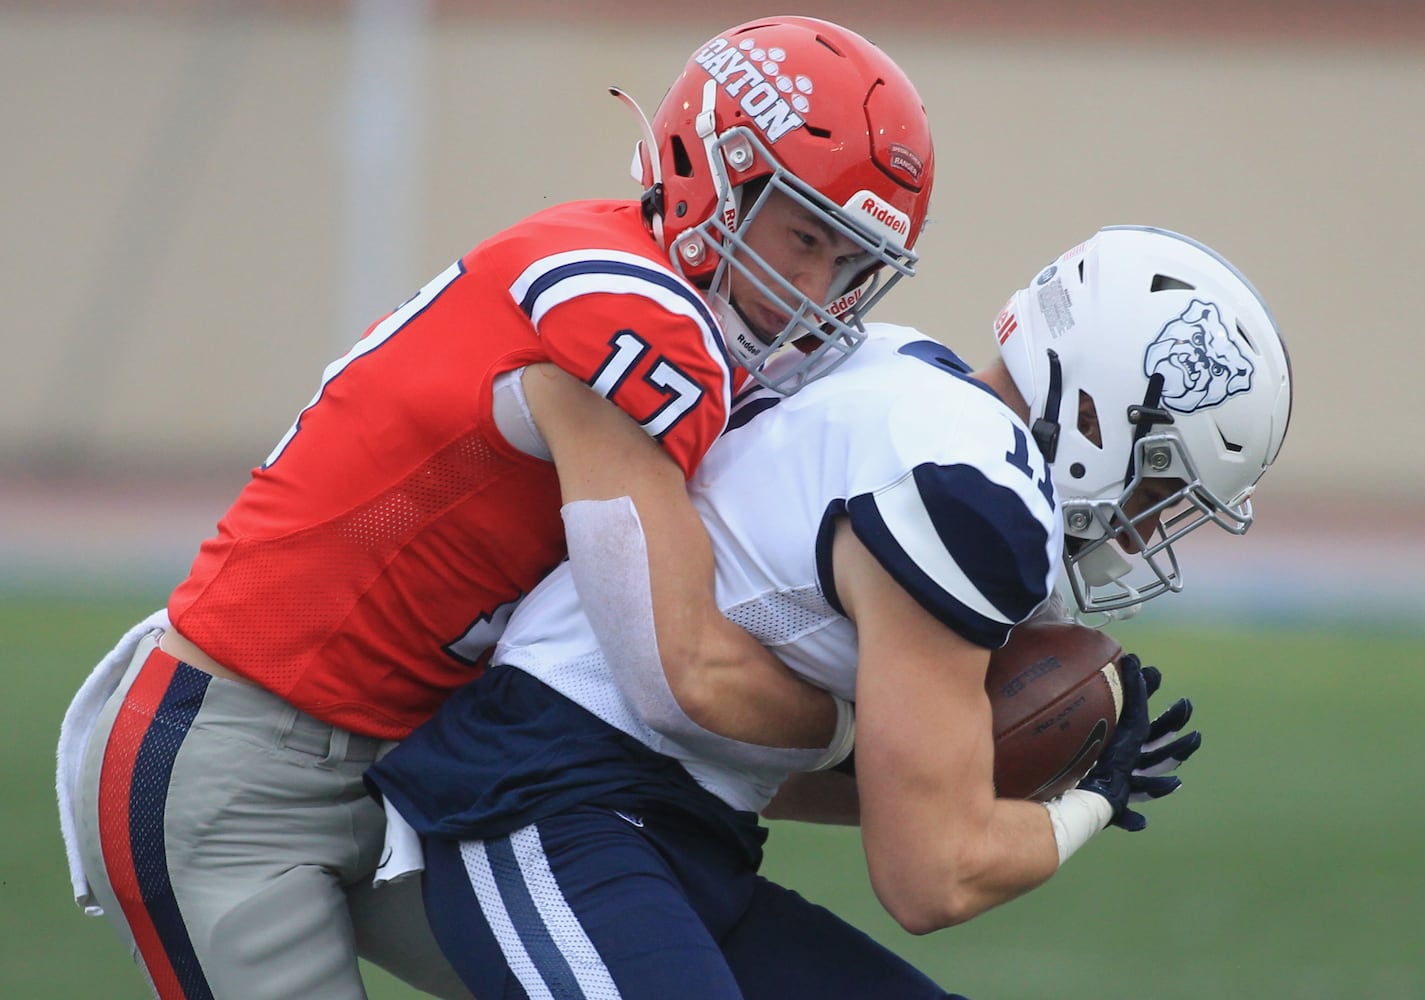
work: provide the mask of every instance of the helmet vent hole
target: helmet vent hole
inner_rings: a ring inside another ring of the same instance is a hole
[[[677,176],[684,177],[694,177],[694,172],[691,160],[682,141],[681,137],[675,135],[671,137],[670,144],[673,153],[674,169]]]
[[[1195,286],[1179,279],[1157,273],[1152,279],[1150,291],[1155,292],[1167,290],[1182,290],[1191,291],[1195,290]]]
[[[1086,469],[1082,463],[1075,462],[1070,465],[1070,475],[1076,479],[1082,479],[1086,473]]]
[[[831,139],[831,131],[827,129],[815,126],[808,123],[804,126],[808,133],[822,139]]]
[[[1259,353],[1252,338],[1242,326],[1240,323],[1236,323],[1236,330],[1239,336],[1244,340],[1254,353]]]
[[[1103,448],[1100,429],[1100,424],[1093,398],[1081,389],[1078,395],[1078,410],[1077,429],[1081,435],[1099,449]]]

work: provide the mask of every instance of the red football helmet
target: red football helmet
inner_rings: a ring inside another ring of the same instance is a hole
[[[899,278],[914,274],[914,245],[923,227],[934,174],[933,148],[924,104],[904,72],[877,47],[851,30],[809,17],[778,17],[746,23],[724,32],[698,49],[664,98],[634,156],[633,175],[644,185],[645,218],[676,268],[703,288],[723,322],[730,353],[761,383],[786,394],[830,370],[863,341],[862,317]],[[857,263],[838,278],[826,302],[811,302],[751,251],[739,236],[774,191],[787,196],[862,250]],[[778,304],[791,321],[770,341],[751,332],[729,302],[728,287],[733,270]],[[777,349],[794,342],[806,354],[797,365],[778,365],[774,374],[762,371]]]

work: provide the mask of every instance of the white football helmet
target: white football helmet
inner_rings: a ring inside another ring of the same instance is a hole
[[[1029,405],[1032,431],[1048,461],[1065,520],[1065,576],[1081,612],[1128,618],[1144,600],[1182,588],[1182,575],[1173,546],[1180,538],[1209,521],[1237,535],[1252,524],[1251,492],[1281,448],[1292,407],[1289,357],[1268,307],[1247,279],[1215,251],[1183,235],[1149,227],[1111,226],[1061,256],[1012,297],[994,325],[1001,353],[1013,381]]]

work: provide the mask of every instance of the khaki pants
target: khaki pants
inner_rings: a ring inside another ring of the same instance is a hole
[[[210,995],[218,1000],[359,1000],[366,995],[359,976],[358,954],[436,997],[470,997],[439,952],[426,921],[416,878],[375,889],[370,882],[383,846],[384,814],[362,785],[362,773],[389,745],[323,724],[261,688],[204,674],[156,648],[156,634],[142,640],[119,688],[104,707],[85,750],[79,784],[77,827],[82,855],[95,894],[162,1000]]]

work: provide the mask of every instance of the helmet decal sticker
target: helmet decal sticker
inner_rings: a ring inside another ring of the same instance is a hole
[[[1170,409],[1185,413],[1220,404],[1232,395],[1250,390],[1254,367],[1229,334],[1216,304],[1194,298],[1183,313],[1169,322],[1147,349],[1144,362],[1144,375],[1162,374],[1164,381],[1162,401]]]
[[[997,341],[1000,345],[1004,345],[1010,336],[1014,333],[1018,326],[1018,322],[1013,309],[1013,298],[997,316],[994,322],[994,329]]]
[[[806,124],[802,116],[810,112],[809,96],[815,90],[812,80],[804,75],[783,75],[781,62],[787,55],[781,48],[762,49],[752,38],[743,39],[735,49],[724,37],[712,41],[693,58],[722,87],[728,96],[738,100],[742,110],[762,132],[769,143],[775,143],[786,134]]]
[[[921,157],[908,147],[900,143],[892,143],[890,147],[890,166],[907,174],[915,184],[920,184],[924,167],[924,163]]]
[[[1056,339],[1074,327],[1075,323],[1072,312],[1073,301],[1061,278],[1056,275],[1056,269],[1052,267],[1040,276],[1035,288],[1037,304],[1050,334]]]

